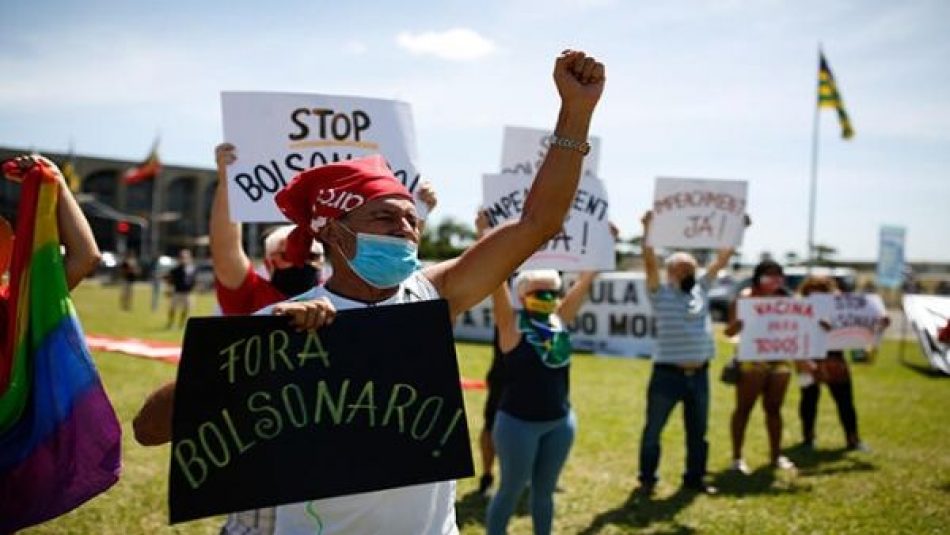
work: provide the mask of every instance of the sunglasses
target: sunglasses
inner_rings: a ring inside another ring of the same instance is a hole
[[[559,292],[555,290],[536,290],[528,294],[536,299],[543,300],[555,300],[559,298]]]

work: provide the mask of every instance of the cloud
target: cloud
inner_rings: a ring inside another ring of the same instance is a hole
[[[469,61],[479,59],[493,53],[497,47],[493,42],[470,29],[464,28],[455,28],[440,32],[431,31],[414,34],[410,32],[402,32],[397,35],[396,42],[401,47],[416,55],[432,55],[442,59],[454,61]]]

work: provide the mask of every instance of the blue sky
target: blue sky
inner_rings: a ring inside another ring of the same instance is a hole
[[[704,2],[624,2],[620,0],[515,0],[507,2],[286,2],[277,7],[258,2],[203,3],[168,0],[160,2],[17,2],[4,7],[7,23],[0,37],[0,144],[65,152],[71,139],[78,153],[142,159],[159,132],[162,160],[171,163],[212,166],[212,148],[221,139],[220,90],[265,90],[360,95],[405,100],[413,105],[422,168],[438,189],[441,204],[433,215],[471,219],[481,194],[481,174],[498,171],[503,125],[551,127],[558,103],[550,72],[554,57],[565,47],[585,49],[607,63],[608,85],[591,130],[603,140],[600,173],[611,197],[611,215],[627,237],[638,234],[639,216],[651,203],[655,176],[749,179],[752,222],[742,249],[748,262],[766,250],[781,258],[788,251],[804,254],[818,41],[822,42],[857,133],[853,141],[843,142],[832,110],[822,112],[816,241],[838,247],[842,259],[874,259],[880,224],[906,225],[910,260],[950,260],[950,2],[719,0]]]

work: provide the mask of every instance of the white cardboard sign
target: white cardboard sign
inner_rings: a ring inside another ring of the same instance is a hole
[[[813,301],[792,297],[759,297],[757,298],[740,298],[737,303],[738,317],[743,323],[738,352],[738,360],[767,360],[820,359],[825,357],[827,338],[826,333],[819,325],[821,312]]]
[[[504,131],[501,167],[502,173],[523,174],[535,176],[543,161],[550,145],[549,138],[553,132],[549,130],[521,127],[506,126]],[[582,166],[582,177],[597,177],[600,153],[600,139],[592,136],[587,140],[591,146],[591,150],[584,158]]]
[[[747,192],[747,182],[738,180],[723,180],[664,178],[656,178],[652,221],[650,225],[647,243],[652,246],[691,249],[717,249],[740,246],[744,234]]]
[[[880,296],[875,294],[846,293],[837,295],[829,294],[812,294],[808,299],[815,303],[823,318],[830,323],[831,329],[827,334],[827,350],[865,349],[879,345],[882,330],[881,319],[886,316],[885,306]]]
[[[404,102],[358,97],[262,92],[221,92],[224,139],[236,146],[237,161],[228,167],[229,209],[234,222],[276,222],[285,220],[273,201],[273,196],[299,172],[320,165],[375,154],[382,154],[390,165],[395,176],[415,194],[421,179],[417,163],[416,144],[410,105]],[[417,208],[424,208],[424,204],[416,200]]]
[[[578,313],[574,322],[567,327],[571,333],[571,341],[574,349],[594,352],[600,354],[633,357],[649,357],[654,351],[656,335],[656,321],[648,295],[643,273],[615,272],[599,274],[590,287],[588,298]],[[489,298],[459,316],[454,329],[456,338],[461,340],[492,342],[494,324],[491,299]],[[564,283],[568,288],[577,275],[565,275]]]
[[[584,176],[581,180],[561,231],[534,253],[519,269],[555,269],[567,271],[595,270],[607,271],[615,268],[614,239],[610,232],[608,215],[609,203],[603,183],[598,178]],[[494,227],[503,222],[520,219],[533,177],[525,174],[504,174],[500,175],[485,175],[483,179],[483,199],[482,208],[487,211],[490,226]]]

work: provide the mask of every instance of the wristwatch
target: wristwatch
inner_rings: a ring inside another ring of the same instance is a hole
[[[559,147],[577,151],[586,156],[590,151],[590,143],[586,141],[579,141],[555,135],[557,134],[552,134],[549,138],[550,147]]]

